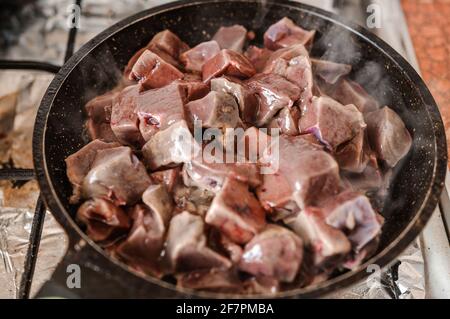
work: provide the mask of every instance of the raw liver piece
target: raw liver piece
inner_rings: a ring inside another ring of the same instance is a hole
[[[367,113],[366,119],[368,127],[368,132],[371,146],[376,153],[378,158],[385,161],[390,167],[396,166],[399,161],[408,154],[412,144],[412,139],[402,120],[393,110],[386,106],[379,110],[368,114]]]
[[[298,235],[303,239],[305,246],[308,246],[312,250],[313,256],[313,262],[314,266],[322,268],[334,268],[343,261],[351,251],[351,244],[343,232],[327,224],[323,213],[321,210],[314,208],[308,208],[299,214],[298,214],[296,218],[288,223],[288,226]]]
[[[233,51],[227,49],[223,49],[216,55],[211,59],[206,62],[203,66],[202,70],[203,82],[208,83],[213,77],[219,77],[223,75],[233,76],[242,79],[248,78],[254,75],[256,72],[251,62],[244,56],[240,54]]]
[[[351,140],[337,149],[335,155],[336,160],[339,163],[340,169],[344,170],[348,172],[357,173],[362,173],[366,168],[370,158],[369,154],[371,151],[369,147],[367,139],[365,129],[359,133]]]
[[[174,168],[155,172],[150,175],[153,180],[158,183],[163,184],[165,185],[168,192],[170,193],[172,192],[180,177],[180,169],[181,168],[178,167]]]
[[[276,50],[281,48],[288,47],[292,46],[299,43],[308,46],[312,43],[315,34],[315,30],[311,31],[307,31],[301,28],[295,24],[290,18],[284,17],[276,23],[270,26],[267,30],[264,35],[264,43],[265,47],[272,50]]]
[[[366,125],[362,113],[353,105],[342,105],[338,102],[328,97],[314,97],[310,106],[304,111],[303,116],[299,122],[300,130],[305,133],[312,133],[331,150],[335,150],[342,144],[349,141],[365,129]]]
[[[334,198],[329,200],[324,206],[323,211],[326,218],[326,223],[333,227],[341,230],[346,233],[350,241],[355,252],[358,252],[370,242],[378,236],[381,231],[382,222],[380,222],[382,219],[373,209],[369,200],[367,197],[359,193],[348,191],[340,194]]]
[[[273,121],[270,127],[276,127],[280,129],[281,133],[286,135],[293,136],[299,135],[298,123],[300,119],[301,115],[300,110],[296,107],[292,108],[283,108],[278,115]]]
[[[178,83],[173,83],[162,88],[147,91],[139,95],[139,96],[136,100],[136,110],[139,120],[139,129],[145,141],[147,141],[158,132],[163,131],[178,121],[186,119],[185,112],[186,93],[182,86]]]
[[[249,46],[244,54],[251,62],[255,68],[258,73],[262,72],[269,58],[273,52],[273,51],[266,48],[261,48],[251,45],[253,46]]]
[[[159,269],[158,261],[164,242],[165,227],[162,225],[153,211],[144,205],[138,204],[131,209],[130,215],[133,222],[131,229],[127,237],[116,249],[116,253],[130,265],[139,271],[160,277],[161,273]]]
[[[356,106],[360,112],[365,114],[377,110],[379,107],[378,102],[371,96],[367,93],[361,85],[356,82],[352,81],[348,79],[342,79],[334,85],[330,85],[321,80],[316,81],[316,85],[323,95],[329,96],[344,105],[352,104]]]
[[[177,68],[166,62],[160,57],[151,51],[146,49],[141,55],[134,65],[129,76],[129,80],[138,80],[144,89],[159,88],[165,86],[178,79],[183,78],[183,73],[177,69]]]
[[[247,85],[237,79],[234,79],[223,77],[211,79],[211,90],[214,91],[227,93],[233,95],[237,102],[239,106],[240,114],[241,119],[246,123],[254,123],[256,116],[258,112],[259,104],[258,100]]]
[[[95,198],[84,202],[78,209],[76,217],[81,223],[87,226],[87,235],[93,240],[97,242],[112,240],[125,233],[130,228],[130,222],[128,217],[123,210],[107,200],[99,198]]]
[[[81,194],[81,189],[83,181],[85,177],[88,173],[91,168],[96,156],[97,152],[101,150],[117,147],[121,145],[117,143],[107,143],[100,140],[93,140],[78,151],[72,154],[65,159],[66,165],[66,173],[68,178],[72,185],[73,189],[73,194],[70,199],[71,204],[75,204],[79,201]]]
[[[226,178],[230,177],[248,184],[252,187],[258,187],[261,183],[261,179],[258,167],[256,163],[226,163],[222,158],[216,157],[208,158],[204,151],[189,162],[185,164],[183,168],[185,172],[191,179],[195,186],[216,193],[220,190]]]
[[[148,45],[148,48],[153,51],[157,54],[162,51],[171,57],[176,60],[178,59],[179,55],[183,53],[189,49],[189,46],[181,40],[178,36],[169,30],[165,30],[156,34],[152,39]]]
[[[246,28],[240,25],[234,25],[227,27],[220,27],[212,39],[213,40],[217,41],[221,49],[229,49],[234,51],[238,53],[242,53],[245,42],[247,36],[247,32]]]
[[[184,91],[184,95],[187,102],[195,100],[202,98],[208,94],[210,90],[208,85],[207,85],[201,81],[201,76],[197,79],[191,76],[187,77],[186,74],[182,80],[178,80],[174,82]]]
[[[176,67],[180,66],[178,61],[179,55],[188,50],[189,46],[185,43],[180,40],[176,35],[169,30],[165,30],[156,34],[149,43],[134,54],[130,59],[124,71],[125,78],[128,78],[130,74],[133,67],[144,51],[149,50],[156,54],[166,62]]]
[[[311,59],[312,65],[313,70],[315,75],[319,77],[327,83],[331,84],[335,84],[342,78],[350,73],[352,69],[351,65],[336,63],[331,61],[327,61],[318,59]],[[347,104],[352,104],[350,103],[344,103]]]
[[[161,229],[165,230],[167,227],[172,217],[173,205],[173,201],[168,192],[164,184],[156,184],[155,185],[151,185],[146,189],[142,195],[142,200],[145,205],[150,208],[155,219]]]
[[[239,108],[235,100],[232,95],[222,92],[212,91],[203,98],[191,102],[186,105],[186,108],[190,114],[192,123],[199,121],[201,121],[201,126],[205,128],[235,128],[239,120]]]
[[[266,154],[260,159],[260,164],[268,165],[273,168],[274,174],[263,174],[263,184],[258,190],[258,198],[266,209],[275,208],[282,208],[291,201],[295,201],[300,209],[304,209],[311,205],[316,205],[322,200],[338,193],[340,181],[339,172],[339,168],[332,156],[322,150],[321,146],[310,142],[302,136],[289,137],[281,135],[278,144],[272,144],[278,147],[279,152],[274,152]]]
[[[140,85],[132,85],[134,86],[129,86],[122,90],[113,103],[111,117],[111,127],[119,142],[126,145],[130,145],[140,147],[144,142],[144,141],[139,129],[139,119],[136,110],[136,100],[139,96],[140,89],[141,89]]]
[[[200,216],[193,215],[185,211],[173,217],[170,223],[167,238],[166,255],[173,270],[178,271],[191,271],[195,270],[216,268],[223,269],[231,268],[231,262],[226,258],[206,246],[206,238],[204,234],[204,222]]]
[[[175,166],[185,162],[189,162],[200,151],[200,147],[194,139],[185,121],[183,120],[172,125],[164,130],[157,133],[149,139],[147,143],[143,146],[142,151],[145,163],[151,170],[155,170]]]
[[[295,279],[301,264],[303,256],[303,244],[301,239],[294,233],[283,227],[275,225],[268,225],[266,229],[254,237],[250,242],[246,244],[245,249],[239,264],[239,269],[258,277],[271,277],[282,282],[291,282]]]
[[[185,66],[186,70],[197,72],[201,72],[203,67],[204,63],[219,53],[221,48],[219,46],[217,42],[213,40],[213,41],[202,42],[193,48],[181,54],[180,59]]]
[[[145,190],[152,182],[143,165],[133,153],[129,147],[121,146],[119,147],[106,149],[98,151],[88,173],[83,180],[82,189],[82,194],[84,198],[104,198],[109,199],[118,205],[133,204],[140,200],[142,194]]]
[[[265,226],[265,213],[258,201],[253,194],[249,192],[247,184],[238,181],[232,178],[228,178],[223,185],[221,190],[217,193],[205,217],[205,222],[217,228],[231,240],[236,243],[243,244],[247,242]]]
[[[274,74],[259,74],[250,79],[247,83],[251,89],[258,97],[260,102],[259,105],[259,110],[256,123],[257,126],[262,126],[268,123],[278,111],[286,107],[291,108],[300,97],[301,92],[300,88],[284,78],[284,77]]]

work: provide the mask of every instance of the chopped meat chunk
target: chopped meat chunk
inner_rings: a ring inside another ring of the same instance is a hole
[[[207,128],[235,128],[239,120],[239,108],[235,100],[232,95],[222,92],[212,91],[207,95],[201,99],[190,102],[186,105],[186,109],[190,112],[192,123],[199,121],[201,121],[201,126]]]
[[[258,110],[259,105],[258,101],[256,97],[245,84],[236,79],[223,77],[219,78],[211,79],[211,90],[214,91],[227,93],[233,95],[237,102],[239,106],[240,114],[241,119],[246,123],[252,123],[255,121]]]
[[[348,187],[356,191],[366,192],[371,191],[376,191],[380,189],[383,185],[383,178],[381,170],[379,169],[376,157],[372,154],[368,154],[368,162],[364,170],[359,174],[358,173],[344,172],[344,179],[349,183]]]
[[[179,60],[178,62],[179,55],[183,53],[189,49],[188,45],[180,40],[176,35],[169,30],[165,30],[156,34],[152,39],[146,46],[135,53],[129,61],[124,71],[124,75],[127,79],[130,74],[133,67],[143,53],[147,50],[151,51],[158,56],[167,63],[168,63],[175,67],[179,67],[180,65]]]
[[[185,185],[177,184],[173,192],[173,196],[176,207],[175,206],[175,211],[178,212],[187,211],[196,215],[204,217],[211,203],[215,193],[210,192],[210,191],[198,188],[189,184],[189,182],[185,182]]]
[[[260,102],[259,105],[259,111],[257,115],[257,120],[256,122],[257,126],[262,126],[270,122],[270,121],[277,112],[285,107],[291,108],[300,97],[301,92],[300,88],[281,76],[274,74],[260,74],[255,76],[248,81],[248,85],[258,97]]]
[[[233,51],[227,49],[223,49],[216,55],[211,59],[206,62],[203,66],[202,70],[203,80],[205,83],[209,82],[212,78],[216,77],[220,77],[222,75],[234,76],[243,79],[248,78],[254,75],[256,71],[250,61],[244,56],[240,54]]]
[[[183,120],[173,124],[164,130],[157,133],[149,139],[142,149],[143,156],[147,165],[151,170],[155,170],[180,164],[184,162],[188,162],[200,151],[200,147],[194,139],[188,127],[186,122]]]
[[[273,121],[274,123],[270,126],[279,128],[282,134],[293,136],[299,135],[298,123],[300,119],[301,115],[300,110],[296,107],[292,108],[288,108],[284,107]]]
[[[364,247],[358,252],[353,252],[352,256],[342,265],[344,268],[352,270],[360,265],[367,259],[375,254],[379,246],[379,242],[380,242],[379,236],[378,236]],[[382,220],[379,221],[382,222]]]
[[[260,48],[252,45],[248,47],[248,48],[244,54],[251,62],[255,68],[258,73],[262,72],[269,58],[273,52],[273,51],[270,50],[265,48]]]
[[[239,244],[246,243],[265,226],[265,213],[258,201],[253,194],[249,192],[247,184],[243,183],[232,178],[227,178],[224,183],[221,190],[217,193],[205,217],[205,222],[217,228],[232,241]]]
[[[118,140],[117,139],[113,132],[111,128],[110,123],[97,123],[93,120],[92,119],[88,119],[86,124],[89,135],[93,140],[96,139],[100,139],[106,142],[115,142]]]
[[[240,245],[235,243],[225,235],[217,231],[219,239],[218,240],[221,250],[225,251],[230,260],[235,264],[239,262],[241,258],[243,253],[243,249]]]
[[[180,174],[180,169],[181,168],[178,167],[174,168],[161,171],[158,171],[151,174],[151,178],[156,182],[162,184],[164,184],[168,192],[171,193],[173,190],[178,181]]]
[[[356,82],[346,79],[342,79],[335,84],[337,85],[330,85],[323,82],[325,81],[319,81],[315,83],[318,85],[322,95],[327,95],[344,105],[353,104],[357,107],[360,112],[365,113],[371,112],[377,110],[379,106],[377,101],[371,96],[367,93],[361,85]]]
[[[277,60],[282,59],[289,61],[297,57],[309,57],[308,51],[306,49],[302,44],[298,44],[291,47],[288,47],[275,51],[270,55],[268,60],[263,71],[265,73],[270,73],[276,63]]]
[[[239,269],[249,273],[257,277],[262,276],[272,277],[282,282],[292,282],[295,278],[299,270],[302,261],[303,253],[303,244],[301,239],[295,234],[289,230],[283,227],[274,225],[268,225],[266,229],[254,237],[250,242],[246,244],[245,249],[239,264]]]
[[[156,54],[160,55],[160,51],[165,53],[174,59],[177,60],[180,55],[189,49],[189,46],[185,43],[175,34],[169,30],[165,30],[156,34],[152,39],[148,45],[148,48],[156,53]]]
[[[138,60],[143,53],[143,52],[147,50],[147,47],[144,47],[139,50],[132,56],[128,62],[128,63],[124,70],[123,74],[125,79],[129,79],[131,72],[132,69],[137,60]],[[165,61],[169,63],[171,62]]]
[[[218,268],[226,269],[231,267],[231,263],[228,259],[212,250],[206,246],[206,238],[204,234],[204,223],[201,217],[193,215],[187,212],[183,212],[173,217],[171,221],[167,236],[166,255],[173,270],[178,271],[190,271],[203,269]]]
[[[107,200],[99,198],[94,198],[96,199],[89,200],[83,203],[79,208],[76,216],[79,221],[87,227],[87,235],[93,240],[97,242],[103,242],[108,240],[112,240],[125,233],[130,228],[130,222],[128,217],[123,210]]]
[[[352,244],[354,250],[358,252],[376,237],[380,233],[382,224],[378,215],[373,209],[369,200],[367,197],[358,193],[346,191],[340,194],[326,203],[323,210],[326,217],[326,223],[333,227],[341,230],[347,234],[348,238]]]
[[[193,289],[201,289],[201,290],[218,292],[227,293],[237,293],[240,291],[242,283],[236,273],[230,270],[216,269],[207,269],[205,270],[200,270],[182,274],[177,277],[177,285],[181,287]]]
[[[347,143],[341,145],[336,151],[335,157],[341,169],[349,172],[358,173],[362,173],[365,169],[369,160],[369,154],[368,143],[365,130],[363,130]]]
[[[327,83],[331,84],[335,84],[342,78],[350,73],[352,69],[351,65],[337,63],[329,61],[322,60],[316,59],[311,59],[312,65],[315,75],[319,77]],[[351,104],[350,102],[345,104]]]
[[[292,60],[287,61],[281,58],[274,61],[272,65],[272,74],[278,74],[285,77],[285,78],[294,83],[302,90],[300,100],[298,104],[300,108],[304,108],[306,104],[309,105],[311,100],[313,96],[312,90],[313,86],[313,79],[311,67],[311,64],[307,56],[300,56],[290,59]]]
[[[117,90],[113,90],[101,95],[94,98],[87,103],[86,103],[85,107],[88,117],[93,120],[97,123],[109,123],[111,119],[112,106],[114,101],[117,97],[120,92]]]
[[[219,29],[213,37],[213,40],[217,41],[221,49],[227,49],[232,50],[239,53],[242,53],[245,42],[247,36],[247,32],[246,28],[240,25],[235,25],[227,27],[220,27]]]
[[[142,202],[150,208],[154,215],[154,219],[158,222],[162,229],[166,228],[172,216],[173,207],[173,203],[172,199],[169,195],[165,186],[161,184],[154,185],[150,185],[144,192],[142,196]]]
[[[337,194],[340,182],[339,171],[338,165],[332,156],[321,150],[320,146],[310,142],[302,136],[290,137],[281,135],[275,147],[278,147],[278,152],[268,152],[260,159],[260,163],[263,163],[272,167],[274,174],[263,174],[263,185],[258,189],[258,198],[266,209],[275,208],[281,208],[292,200],[302,209],[312,205],[317,205],[319,201],[330,196]]]
[[[65,159],[67,170],[66,168],[66,173],[68,178],[72,185],[73,189],[73,194],[70,199],[71,204],[77,204],[81,196],[81,189],[83,181],[85,177],[88,173],[91,168],[96,156],[97,152],[105,149],[114,148],[120,146],[118,143],[107,143],[100,140],[94,140],[86,145],[78,151]]]
[[[296,218],[290,221],[287,225],[297,234],[302,238],[305,244],[312,250],[313,256],[313,262],[314,266],[326,269],[330,267],[333,268],[345,259],[350,252],[351,248],[351,244],[343,232],[327,224],[321,210],[313,208],[308,208],[299,214],[298,214]]]
[[[289,47],[299,43],[303,45],[308,46],[312,43],[315,35],[315,30],[307,31],[303,29],[298,26],[290,19],[285,17],[276,23],[270,26],[267,30],[264,35],[264,44],[268,49],[275,50],[282,48]]]
[[[138,98],[140,90],[140,85],[133,85],[122,90],[113,103],[111,117],[111,127],[119,142],[126,145],[138,146],[139,148],[144,142],[144,141],[139,129],[139,120],[136,111],[136,99]]]
[[[138,204],[132,208],[130,215],[133,222],[132,227],[127,237],[116,249],[116,253],[129,264],[134,268],[145,273],[151,274],[155,276],[160,276],[161,271],[159,269],[158,261],[164,242],[165,226],[157,219],[159,219],[153,211],[144,205]]]
[[[216,41],[211,41],[203,42],[191,49],[183,53],[180,57],[181,60],[185,66],[186,70],[197,72],[201,72],[203,67],[204,63],[212,58],[219,53],[221,49]]]
[[[186,119],[184,105],[186,100],[186,96],[182,86],[178,83],[173,83],[165,87],[145,92],[136,99],[136,110],[139,120],[139,129],[145,141],[147,141],[157,133],[165,130],[175,123]]]
[[[117,141],[113,131],[112,131],[110,122],[111,122],[112,105],[118,96],[121,91],[114,89],[89,101],[85,106],[86,111],[88,116],[87,127],[89,134],[92,139],[101,139],[107,142],[113,142]]]
[[[393,110],[386,106],[381,109],[367,115],[368,132],[371,145],[376,153],[378,158],[385,161],[390,167],[394,167],[400,160],[408,154],[412,144],[412,139],[402,120]]]
[[[129,80],[138,80],[139,82],[145,89],[158,88],[165,86],[178,79],[183,78],[183,73],[173,66],[165,61],[150,50],[145,50],[134,65],[129,76]]]
[[[327,97],[314,97],[310,106],[305,110],[304,114],[299,123],[301,131],[305,133],[312,133],[331,150],[336,150],[338,146],[353,139],[357,135],[366,127],[362,113],[353,105],[348,105],[344,106],[332,99]]]
[[[138,201],[145,190],[151,183],[151,179],[147,174],[145,167],[132,152],[130,148],[122,146],[98,151],[88,173],[83,180],[82,189],[82,194],[84,198],[106,198],[111,200],[119,205],[132,204]]]
[[[198,79],[194,78],[190,78],[185,76],[182,80],[178,80],[174,82],[184,91],[185,98],[187,102],[203,98],[205,96],[209,93],[210,90],[208,85],[202,82],[200,76]]]
[[[221,188],[226,178],[230,177],[249,184],[252,187],[256,187],[261,184],[261,179],[257,165],[254,163],[225,163],[222,159],[213,157],[214,158],[208,158],[204,151],[201,155],[195,157],[189,162],[185,164],[183,168],[185,172],[192,180],[195,185],[203,189],[206,189],[213,192],[218,192]]]

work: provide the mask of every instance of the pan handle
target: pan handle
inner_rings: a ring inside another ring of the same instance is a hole
[[[174,298],[187,297],[172,289],[163,287],[145,279],[133,274],[114,263],[108,258],[86,243],[82,248],[75,249],[76,245],[71,245],[63,259],[58,265],[52,276],[42,287],[34,298],[145,298]]]

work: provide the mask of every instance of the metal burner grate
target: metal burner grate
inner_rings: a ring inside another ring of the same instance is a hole
[[[46,211],[44,203],[40,195],[36,204],[30,235],[28,248],[25,259],[24,270],[21,280],[19,290],[19,299],[28,299],[30,295],[31,286],[35,269]],[[54,73],[58,73],[61,67],[50,63],[25,60],[0,60],[0,70],[33,70]],[[9,180],[14,183],[21,181],[29,181],[35,179],[35,174],[33,169],[8,168],[0,169],[0,180]],[[69,34],[66,47],[64,63],[74,54],[75,42],[78,29],[74,26],[69,29]],[[81,4],[82,0],[77,0],[73,3],[81,8]]]

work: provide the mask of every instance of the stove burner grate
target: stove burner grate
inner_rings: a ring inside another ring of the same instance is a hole
[[[30,235],[28,250],[25,258],[24,269],[19,288],[19,299],[28,299],[30,296],[31,285],[35,269],[46,211],[44,203],[40,195],[36,204]],[[52,73],[58,73],[61,67],[53,64],[43,62],[24,60],[0,60],[0,70],[31,70],[42,71]],[[26,182],[35,179],[35,174],[33,169],[8,168],[2,168],[0,171],[0,180],[9,180],[14,183]],[[64,63],[72,56],[74,52],[77,28],[72,26],[69,30],[69,34],[66,47]],[[73,3],[81,8],[81,4],[82,0],[77,0]]]

